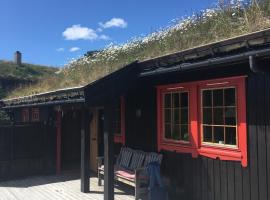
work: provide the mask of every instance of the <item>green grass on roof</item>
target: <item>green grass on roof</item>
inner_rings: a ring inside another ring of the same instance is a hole
[[[234,3],[222,4],[214,8],[197,13],[187,18],[178,21],[173,25],[143,37],[134,39],[122,45],[111,45],[99,51],[90,52],[81,58],[74,61],[65,67],[57,76],[48,78],[39,82],[34,86],[16,90],[10,93],[10,97],[29,95],[55,89],[85,85],[98,79],[118,69],[135,60],[144,60],[164,55],[214,42],[265,29],[270,27],[270,0],[260,1],[264,3],[259,4],[254,1],[250,2],[241,0],[235,0]]]

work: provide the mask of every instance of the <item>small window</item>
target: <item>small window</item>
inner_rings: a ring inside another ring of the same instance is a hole
[[[164,127],[163,134],[165,139],[179,141],[189,141],[189,126],[190,128],[189,119],[189,105],[188,101],[189,97],[189,92],[185,91],[179,91],[177,92],[171,92],[165,93],[163,94],[164,102],[163,112],[164,116],[163,119],[165,120],[163,121]]]
[[[176,84],[172,85],[159,86],[157,87],[158,117],[158,149],[161,150],[178,151],[176,152],[191,153],[195,157],[197,156],[196,147],[196,143],[197,141],[193,139],[195,134],[197,134],[197,121],[196,117],[197,109],[196,98],[196,86],[189,84]]]
[[[125,142],[125,104],[124,97],[121,97],[118,102],[114,110],[113,126],[114,140],[115,143],[122,143],[124,146]]]
[[[32,111],[32,121],[34,122],[39,121],[39,116],[40,118],[39,113],[39,109],[37,108],[33,108]]]
[[[29,122],[29,110],[30,109],[26,108],[22,110],[22,122]]]

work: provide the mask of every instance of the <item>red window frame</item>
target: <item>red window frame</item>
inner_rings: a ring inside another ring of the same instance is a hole
[[[22,122],[29,122],[29,109],[28,108],[24,108],[23,110],[22,108]]]
[[[197,150],[198,142],[197,132],[198,128],[197,119],[197,101],[196,85],[189,83],[182,83],[180,84],[171,84],[167,85],[157,86],[157,120],[158,142],[158,150],[164,150],[180,152],[185,153],[191,153],[194,158],[198,156]],[[163,119],[164,113],[163,109],[164,101],[164,94],[172,92],[181,92],[181,91],[189,93],[189,134],[190,132],[189,138],[189,142],[178,140],[172,140],[164,138],[164,128]]]
[[[40,115],[39,108],[32,108],[32,116],[31,120],[34,122],[35,122],[39,121],[40,117]]]
[[[198,103],[199,107],[198,111],[199,125],[199,154],[208,157],[215,159],[241,161],[243,167],[247,167],[247,145],[246,110],[246,96],[245,77],[243,76],[241,77],[237,77],[218,79],[204,81],[198,82]],[[205,144],[202,140],[202,122],[201,99],[202,89],[214,89],[225,88],[227,87],[234,87],[236,90],[236,98],[237,120],[237,145],[234,147],[214,145]]]
[[[125,100],[123,96],[121,96],[120,99],[120,119],[121,129],[121,133],[119,134],[114,134],[114,142],[117,143],[122,143],[120,144],[125,145]]]
[[[199,155],[215,159],[225,160],[240,161],[243,167],[246,167],[248,163],[247,158],[247,140],[246,107],[246,91],[245,80],[246,76],[238,76],[234,77],[206,80],[186,83],[180,83],[167,85],[157,86],[157,135],[158,151],[162,150],[175,151],[181,153],[191,153],[193,158]],[[236,147],[232,147],[216,145],[209,145],[202,142],[201,101],[201,92],[203,89],[220,88],[225,88],[228,87],[236,87],[237,119],[237,138],[238,138]],[[190,143],[167,140],[163,138],[163,95],[167,92],[183,90],[184,89],[189,91],[190,135],[189,134]]]

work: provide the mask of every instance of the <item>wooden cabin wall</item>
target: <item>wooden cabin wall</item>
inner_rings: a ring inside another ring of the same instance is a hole
[[[240,162],[214,160],[206,157],[192,158],[191,155],[172,152],[163,151],[162,173],[165,178],[165,183],[169,186],[168,190],[170,195],[171,200],[177,199],[196,200],[265,200],[270,199],[270,73],[261,74],[249,72],[246,69],[237,71],[235,69],[225,71],[227,76],[248,74],[246,89],[247,93],[248,153],[248,168],[243,168]],[[156,112],[156,99],[155,88],[146,84],[138,86],[138,89],[126,95],[126,140],[127,146],[148,151],[157,151]],[[173,77],[155,80],[153,85],[173,82],[177,82],[177,79],[185,81],[194,80],[199,80],[200,77],[204,77],[204,79],[222,77],[213,71],[212,75],[197,74],[193,74],[192,78],[181,77],[176,75]],[[136,117],[136,110],[141,109],[142,115],[140,118]]]
[[[0,125],[0,180],[4,180],[13,178],[24,177],[31,175],[40,174],[53,173],[55,170],[55,128],[47,124],[41,123],[27,123],[21,124]]]
[[[81,145],[81,111],[79,110],[65,110],[62,119],[62,143],[61,141],[62,147],[62,168],[65,169],[72,169],[74,168],[79,169],[80,165]]]

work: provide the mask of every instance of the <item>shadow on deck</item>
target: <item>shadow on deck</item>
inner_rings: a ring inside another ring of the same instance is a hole
[[[96,177],[92,175],[90,179],[90,193],[80,193],[80,177],[78,172],[64,172],[60,175],[39,176],[16,180],[8,181],[0,183],[0,188],[1,200],[25,200],[23,199],[55,200],[59,199],[64,200],[66,199],[71,200],[75,199],[86,200],[103,200],[103,186],[98,186]],[[134,188],[122,184],[120,185],[115,185],[115,200],[134,200]]]

